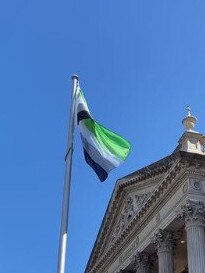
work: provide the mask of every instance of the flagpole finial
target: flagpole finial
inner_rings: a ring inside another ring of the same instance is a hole
[[[76,78],[77,82],[79,80],[79,76],[75,74],[73,74],[71,78],[73,79],[71,80],[75,80]]]

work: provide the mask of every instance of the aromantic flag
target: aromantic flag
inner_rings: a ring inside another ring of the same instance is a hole
[[[107,129],[101,125],[92,118],[87,104],[84,96],[82,90],[78,86],[76,94],[76,106],[75,110],[76,116],[76,122],[79,127],[83,146],[85,160],[93,169],[101,181],[101,182],[105,181],[107,177],[109,172],[113,169],[117,167],[125,160],[129,153],[131,147],[130,143],[123,138],[117,134]]]

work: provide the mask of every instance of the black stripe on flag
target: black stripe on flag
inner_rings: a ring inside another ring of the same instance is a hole
[[[88,165],[90,165],[95,172],[99,178],[101,182],[105,181],[107,179],[108,175],[108,173],[98,164],[92,159],[85,149],[84,150],[84,156],[86,161]]]
[[[88,111],[84,110],[77,113],[77,123],[78,125],[81,120],[91,118],[91,117]]]

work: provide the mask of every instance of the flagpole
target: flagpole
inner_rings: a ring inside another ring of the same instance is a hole
[[[69,212],[70,190],[71,179],[72,161],[73,148],[74,130],[74,123],[75,117],[74,119],[75,105],[75,95],[77,88],[79,79],[77,75],[73,75],[72,78],[73,84],[73,88],[71,96],[70,116],[69,121],[68,138],[67,149],[65,159],[65,169],[64,188],[63,195],[62,212],[61,221],[60,238],[59,243],[58,264],[57,273],[65,273],[66,251],[67,247],[68,233],[68,218]]]

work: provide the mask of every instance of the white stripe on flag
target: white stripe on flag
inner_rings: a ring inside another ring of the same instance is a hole
[[[98,150],[102,157],[109,161],[110,163],[116,167],[120,165],[120,164],[124,161],[118,158],[114,155],[108,150],[103,147],[98,143],[97,139],[86,127],[83,122],[84,121],[80,121],[79,125],[80,129],[80,131],[83,136],[88,142],[89,143]]]

